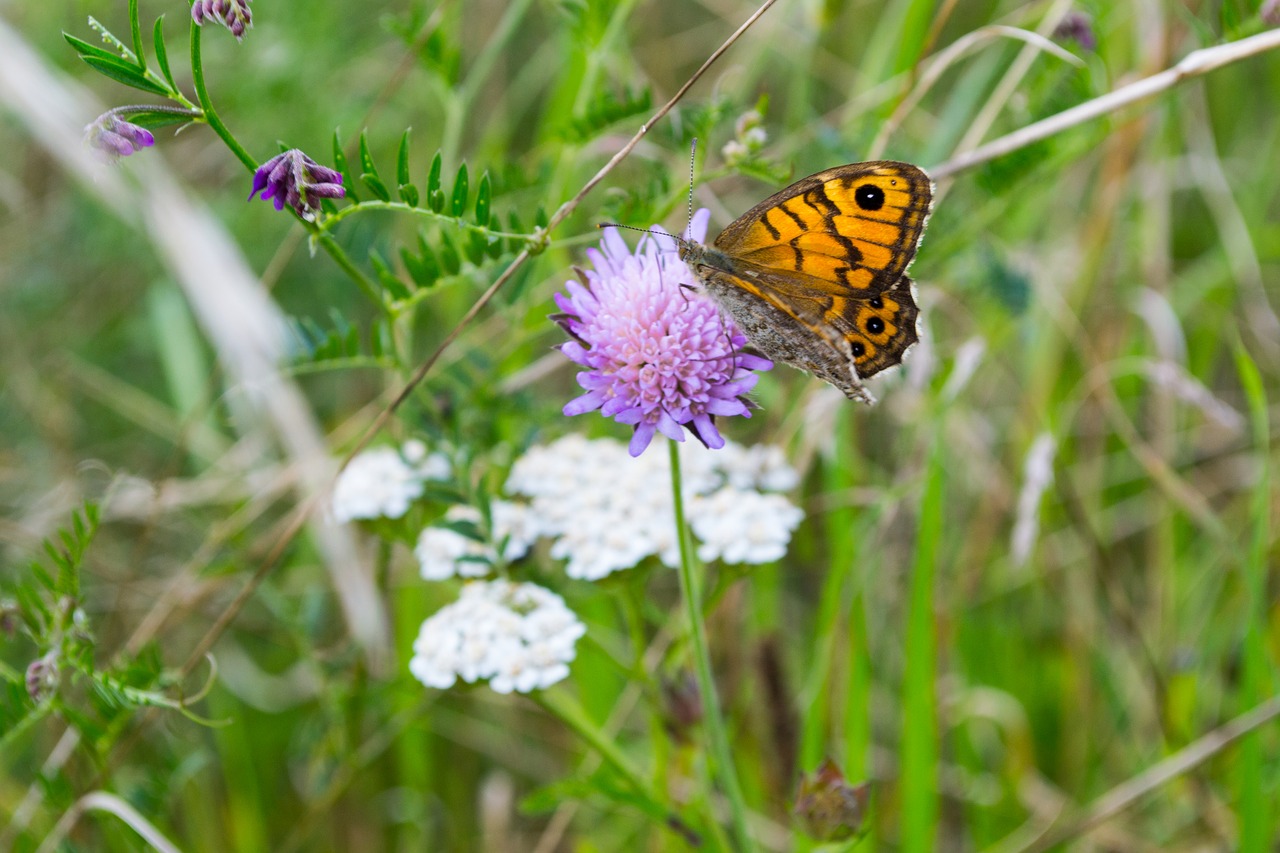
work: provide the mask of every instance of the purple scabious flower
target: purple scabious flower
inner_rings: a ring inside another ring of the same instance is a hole
[[[154,137],[151,132],[120,117],[117,110],[112,110],[100,116],[92,123],[85,128],[85,138],[87,143],[106,160],[113,160],[130,155],[154,144]]]
[[[561,352],[585,369],[576,376],[586,393],[567,404],[563,411],[567,417],[600,409],[602,415],[635,427],[628,452],[639,457],[658,431],[674,441],[683,441],[686,427],[706,446],[717,450],[726,444],[712,420],[716,416],[751,415],[744,396],[760,378],[751,371],[772,369],[771,361],[741,351],[747,340],[728,317],[722,316],[713,302],[695,289],[693,273],[679,257],[674,239],[664,234],[645,234],[633,254],[615,228],[604,232],[600,251],[587,250],[594,269],[583,273],[586,282],[567,281],[568,295],[554,295],[563,313],[552,317],[574,339],[560,346]],[[703,241],[710,212],[700,209],[690,224],[691,239]]]
[[[272,199],[277,210],[282,210],[286,204],[295,210],[304,220],[313,221],[319,208],[321,198],[340,198],[344,196],[343,177],[340,172],[320,165],[298,149],[290,149],[272,158],[255,170],[249,201],[259,192],[261,200]]]
[[[201,25],[207,20],[214,20],[226,26],[238,41],[242,39],[246,29],[252,26],[252,14],[249,8],[250,0],[195,0],[192,6],[192,17],[197,25]]]

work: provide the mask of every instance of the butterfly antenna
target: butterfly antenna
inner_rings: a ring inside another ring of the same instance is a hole
[[[691,240],[691,225],[693,213],[693,203],[694,173],[697,141],[696,137],[692,140],[691,147],[691,152],[689,166],[689,183],[688,202],[687,225],[685,231],[686,239]]]
[[[642,228],[623,224],[608,222],[596,224],[596,229],[615,228],[636,231],[649,234],[656,234],[672,238],[679,242],[680,238],[659,229],[649,228]]]

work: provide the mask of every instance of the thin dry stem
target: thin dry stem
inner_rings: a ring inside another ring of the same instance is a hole
[[[1184,81],[1258,54],[1280,47],[1280,29],[1275,29],[1233,42],[1194,51],[1170,68],[1015,131],[968,152],[963,153],[927,171],[936,179],[944,178],[1007,154],[1086,122],[1166,91]]]

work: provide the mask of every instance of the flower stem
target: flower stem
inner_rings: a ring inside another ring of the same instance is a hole
[[[639,771],[633,767],[614,741],[592,721],[582,707],[563,690],[550,690],[531,693],[529,698],[570,727],[599,754],[601,758],[623,778],[639,797],[645,811],[656,816],[660,816],[668,827],[682,836],[692,846],[700,845],[700,837],[697,831],[665,803],[662,799],[644,780]]]
[[[202,65],[201,34],[201,27],[193,21],[190,30],[190,47],[193,81],[199,105],[209,126],[223,141],[235,156],[252,172],[258,165],[221,120],[212,104],[207,88]]]
[[[714,765],[714,774],[723,788],[730,807],[738,851],[752,851],[756,849],[747,824],[747,807],[737,776],[714,682],[703,622],[701,591],[696,578],[691,536],[685,517],[678,446],[675,441],[668,441],[676,528],[680,554],[679,577],[689,621],[690,639],[704,710],[704,727],[708,742],[708,749]]]

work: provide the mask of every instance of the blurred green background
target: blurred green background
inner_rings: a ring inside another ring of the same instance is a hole
[[[709,628],[740,771],[766,849],[809,849],[786,825],[797,774],[828,755],[874,790],[865,849],[1028,850],[1046,827],[1276,694],[1280,639],[1274,478],[1280,345],[1280,54],[1254,57],[944,180],[916,265],[925,339],[901,371],[873,385],[881,405],[857,407],[786,367],[760,381],[758,416],[725,428],[734,441],[780,443],[805,477],[797,499],[808,515],[784,561],[749,573],[721,596]],[[362,532],[356,542],[389,611],[390,661],[381,667],[353,641],[315,542],[303,535],[217,647],[221,677],[198,712],[231,724],[207,729],[173,714],[53,714],[5,743],[0,781],[3,844],[34,851],[77,797],[100,788],[122,795],[185,850],[553,850],[682,849],[680,838],[634,808],[583,759],[591,752],[531,702],[478,690],[425,691],[403,671],[417,624],[453,594],[421,583],[408,550]],[[474,483],[500,484],[502,466],[529,444],[576,430],[626,439],[622,426],[558,414],[577,389],[547,313],[601,221],[683,228],[690,137],[701,137],[695,201],[711,208],[713,232],[788,181],[830,166],[881,156],[930,165],[1171,65],[1191,51],[1262,31],[1260,2],[862,2],[778,2],[555,233],[553,241],[461,336],[389,430],[462,448]],[[164,664],[178,666],[281,535],[299,474],[279,439],[237,407],[245,391],[199,323],[148,229],[129,224],[32,131],[40,119],[9,93],[37,81],[6,74],[0,188],[0,595],[21,585],[41,546],[87,498],[103,505],[104,524],[85,561],[83,603],[102,663],[116,658],[147,614]],[[206,26],[203,55],[212,98],[232,131],[259,161],[286,144],[329,164],[335,126],[351,158],[361,129],[384,175],[392,174],[401,133],[412,126],[411,169],[420,183],[438,149],[447,175],[489,172],[503,223],[515,211],[524,230],[573,194],[755,7],[741,1],[326,3],[259,0],[245,42]],[[369,332],[379,311],[325,254],[310,255],[298,224],[263,203],[245,204],[251,177],[206,127],[158,131],[154,157],[221,222],[285,315]],[[1065,845],[1079,850],[1273,850],[1280,841],[1280,731],[1274,721]],[[343,452],[500,271],[504,260],[471,266],[426,292],[399,328],[411,358],[400,364],[313,362],[299,349],[290,370],[335,455]],[[109,106],[146,100],[93,73],[61,39],[63,30],[95,43],[87,15],[126,35],[126,3],[10,0],[2,23],[68,86],[92,92],[81,125]],[[567,686],[602,723],[632,680],[618,661],[620,582],[595,586],[560,581],[559,590],[593,627]],[[337,239],[367,274],[370,250],[390,260],[418,233],[408,218],[366,213],[337,228]],[[696,761],[652,724],[660,699],[647,689],[617,739],[638,764]],[[136,850],[137,839],[116,820],[84,816],[59,850]],[[189,93],[186,4],[143,1],[144,28],[164,13],[171,64]],[[761,157],[734,169],[721,154],[739,116],[765,102]],[[1093,40],[1055,39],[1076,63],[1009,36],[1009,27],[1051,33],[1066,14],[1082,14]],[[677,611],[674,578],[658,569],[647,580],[654,623]],[[15,635],[0,654],[11,677],[45,650]],[[89,734],[67,755],[55,748],[68,728]],[[941,68],[936,57],[968,39],[971,47]],[[134,162],[109,170],[130,183]]]

